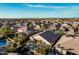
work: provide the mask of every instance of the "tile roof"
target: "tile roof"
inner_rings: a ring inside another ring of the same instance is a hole
[[[73,39],[72,37],[66,37],[66,35],[63,35],[60,39],[56,44],[56,45],[59,44],[66,42],[70,40],[74,40]]]
[[[76,54],[79,54],[79,45],[78,47],[79,43],[79,40],[72,40],[61,44],[61,46],[62,46],[66,49],[71,49],[69,48],[73,49],[68,51]]]
[[[66,50],[72,53],[79,54],[79,45],[78,47],[79,43],[79,39],[78,41],[79,38],[75,39],[77,38],[72,38],[74,39],[70,38],[72,39],[63,38],[63,40],[61,40],[55,45],[60,44],[61,47],[64,47],[64,49],[73,49],[71,50]],[[67,39],[67,40],[66,41],[66,39]],[[61,42],[60,43],[60,41],[61,41]]]

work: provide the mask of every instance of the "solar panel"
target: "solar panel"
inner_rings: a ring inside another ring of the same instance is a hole
[[[45,32],[38,34],[49,42],[51,43],[54,42],[60,38],[60,35],[57,34],[49,30],[45,31]]]

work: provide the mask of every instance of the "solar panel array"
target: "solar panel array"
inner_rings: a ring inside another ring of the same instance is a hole
[[[45,32],[38,34],[49,42],[51,43],[54,42],[60,38],[61,36],[53,32],[53,31],[48,30],[46,31]]]

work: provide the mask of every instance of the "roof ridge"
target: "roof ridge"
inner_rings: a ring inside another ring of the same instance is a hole
[[[48,29],[42,32],[38,33],[37,34],[45,33],[44,32],[48,31],[48,30],[52,32],[50,29]],[[36,35],[36,34],[35,34],[35,35]]]

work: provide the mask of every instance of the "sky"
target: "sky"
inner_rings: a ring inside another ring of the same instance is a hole
[[[79,3],[0,3],[0,18],[68,18],[79,17]]]

